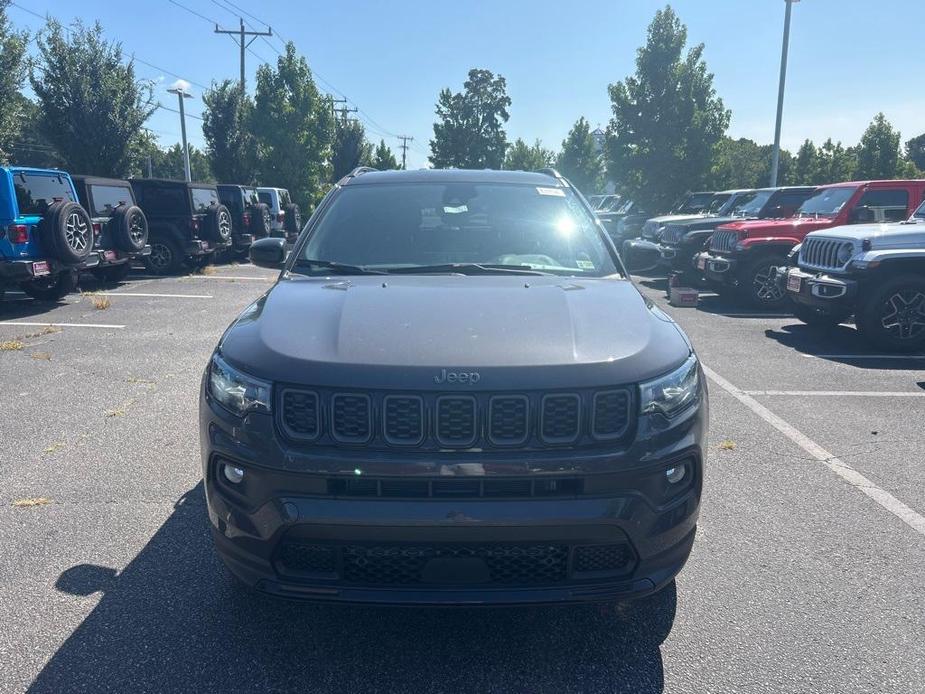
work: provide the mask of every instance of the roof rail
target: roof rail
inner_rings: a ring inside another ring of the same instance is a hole
[[[365,173],[378,171],[379,170],[372,167],[366,166],[359,166],[354,169],[349,173],[342,178],[338,183],[338,185],[344,185],[351,179],[361,175]]]
[[[560,173],[556,169],[552,167],[543,167],[535,172],[551,176],[556,179],[566,187],[571,187],[570,182]]]

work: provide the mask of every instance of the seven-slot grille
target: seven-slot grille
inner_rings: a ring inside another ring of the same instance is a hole
[[[668,225],[662,234],[661,239],[662,242],[668,244],[679,244],[685,232],[686,227],[679,225]]]
[[[428,450],[518,447],[532,449],[561,445],[593,445],[616,441],[628,435],[635,415],[633,390],[625,387],[582,392],[475,393],[443,394],[388,392],[330,392],[283,386],[279,394],[277,417],[281,431],[289,440],[331,444],[360,445],[373,448],[420,447]]]
[[[724,231],[720,229],[715,232],[711,238],[710,249],[717,252],[726,253],[731,252],[735,244],[738,240],[738,234],[734,231]]]
[[[804,239],[800,251],[799,264],[810,267],[825,270],[837,270],[842,269],[844,265],[838,262],[838,250],[844,243],[850,243],[843,240],[820,238],[808,238]]]

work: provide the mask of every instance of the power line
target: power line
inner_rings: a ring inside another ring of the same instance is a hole
[[[173,4],[202,19],[212,24],[216,24],[215,21],[181,3],[176,0],[167,0],[172,4]]]
[[[204,90],[210,89],[210,87],[201,83],[187,79],[178,74],[143,60],[132,54],[131,58],[136,62],[140,63],[154,69],[179,79],[183,79],[196,86]]]
[[[179,114],[180,112],[179,110],[166,106],[162,104],[158,103],[155,108],[157,108]],[[191,118],[201,121],[204,121],[204,118],[187,112],[184,116]]]
[[[264,62],[267,62],[249,47],[259,37],[272,36],[272,30],[269,26],[267,32],[250,30],[246,30],[243,18],[240,18],[240,25],[238,30],[221,29],[216,22],[214,32],[218,34],[235,35],[239,38],[237,40],[240,50],[240,86],[243,93],[245,86],[245,51],[249,52]],[[245,42],[247,37],[251,37],[249,41]]]

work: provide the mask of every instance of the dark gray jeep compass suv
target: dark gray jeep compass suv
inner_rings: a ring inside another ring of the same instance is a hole
[[[536,173],[451,170],[377,172],[358,168],[325,197],[288,254],[283,239],[259,239],[250,250],[257,265],[282,269],[278,281],[226,330],[204,374],[200,412],[202,459],[210,522],[218,552],[239,582],[276,595],[317,600],[417,604],[497,604],[622,599],[650,594],[670,584],[692,550],[701,493],[707,406],[704,376],[688,340],[675,323],[640,294],[584,199],[552,169]]]

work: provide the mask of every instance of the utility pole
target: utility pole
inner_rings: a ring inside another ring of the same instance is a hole
[[[406,155],[408,147],[409,147],[408,142],[413,142],[414,138],[410,136],[397,136],[397,140],[398,139],[402,141],[400,147],[402,151],[402,170],[406,169]]]
[[[259,36],[272,36],[272,29],[268,25],[268,30],[265,32],[246,30],[243,18],[239,18],[240,24],[239,29],[230,30],[222,29],[216,24],[214,33],[232,35],[236,35],[240,50],[240,86],[243,93],[245,88],[245,51]],[[245,39],[251,37],[249,41]]]
[[[794,2],[799,2],[799,0],[785,0],[786,4],[785,19],[782,48],[777,109],[774,144],[772,152],[772,161],[770,183],[770,187],[776,187],[778,176],[783,107],[787,67],[792,6]]]
[[[345,105],[333,110],[341,114],[340,115],[342,121],[347,121],[347,113],[354,113],[358,111],[358,109],[354,107],[355,108],[349,108]]]

